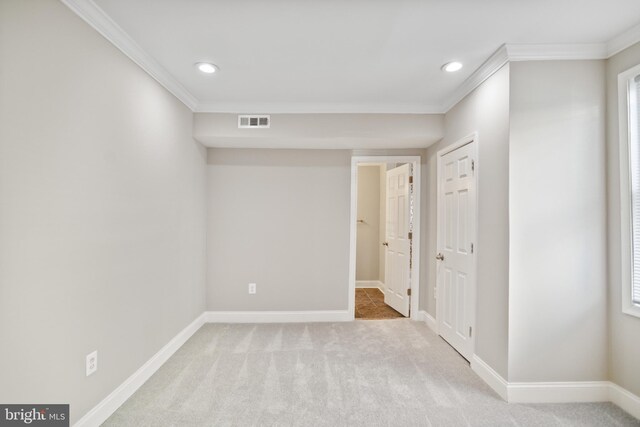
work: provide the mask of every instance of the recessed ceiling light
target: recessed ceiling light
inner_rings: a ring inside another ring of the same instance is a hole
[[[212,74],[218,71],[218,67],[215,65],[211,63],[203,62],[199,62],[194,65],[202,72],[208,74]]]
[[[454,72],[459,70],[463,67],[462,63],[453,61],[455,62],[451,62],[444,64],[441,69],[447,72]]]

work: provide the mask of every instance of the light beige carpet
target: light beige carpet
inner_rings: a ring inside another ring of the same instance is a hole
[[[423,324],[404,319],[304,324],[209,324],[204,326],[104,424],[110,426],[489,426],[632,426],[640,423],[614,405],[610,403],[522,405],[505,403],[472,372],[467,362]]]

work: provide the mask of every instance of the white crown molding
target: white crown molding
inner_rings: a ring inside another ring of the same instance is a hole
[[[261,111],[274,114],[295,113],[368,113],[391,114],[442,114],[447,112],[487,79],[508,62],[519,61],[605,59],[640,41],[640,23],[605,43],[585,44],[504,44],[495,52],[461,84],[445,102],[440,105],[396,104],[373,105],[369,104],[327,104],[263,103],[257,104],[235,103],[200,102],[174,77],[152,57],[148,54],[92,0],[60,0],[68,7],[112,43],[194,112],[219,113],[250,113]]]
[[[154,374],[201,326],[205,323],[205,313],[203,313],[173,338],[126,380],[105,398],[74,424],[74,427],[89,427],[101,425]]]
[[[441,112],[446,113],[454,106],[508,62],[529,61],[581,60],[598,60],[607,59],[622,50],[640,41],[640,23],[606,43],[576,44],[504,44],[495,52],[475,71],[461,84],[441,107]]]
[[[91,0],[61,0],[65,5],[96,30],[109,41],[187,106],[189,109],[194,110],[198,104],[198,100],[188,91],[163,67],[152,57],[148,54],[120,27],[100,8]]]
[[[610,57],[631,46],[636,43],[640,42],[640,23],[635,26],[620,34],[607,42],[607,57]]]
[[[465,80],[454,92],[442,106],[441,112],[446,113],[454,106],[506,64],[509,60],[507,45],[502,45],[499,49],[494,52],[488,59]]]
[[[570,60],[582,60],[603,59],[607,59],[607,46],[602,42],[597,44],[506,44],[507,54],[510,62],[521,61]]]
[[[204,113],[227,113],[252,114],[258,111],[273,114],[391,114],[440,114],[443,112],[440,105],[402,104],[316,104],[294,103],[229,103],[201,102],[195,107],[194,111]]]
[[[602,59],[607,58],[607,44],[504,44],[496,51],[460,85],[441,107],[441,112],[446,113],[486,80],[506,64],[510,62],[523,61],[566,60],[579,60]]]

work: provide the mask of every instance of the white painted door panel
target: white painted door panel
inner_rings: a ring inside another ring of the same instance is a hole
[[[461,354],[469,360],[473,354],[472,330],[475,313],[475,283],[474,242],[476,218],[476,186],[474,164],[475,143],[471,142],[442,156],[439,161],[438,176],[438,254],[437,258],[438,282],[438,332],[446,340]]]
[[[409,187],[410,165],[407,164],[387,171],[386,176],[387,191],[386,196],[386,228],[385,285],[386,289],[384,302],[405,316],[409,317],[410,298],[408,292],[410,285],[410,245],[409,232],[410,212]]]

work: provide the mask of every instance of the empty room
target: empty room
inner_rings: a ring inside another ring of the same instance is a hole
[[[636,0],[351,0],[153,0],[0,0],[0,426],[640,426],[640,3]]]

